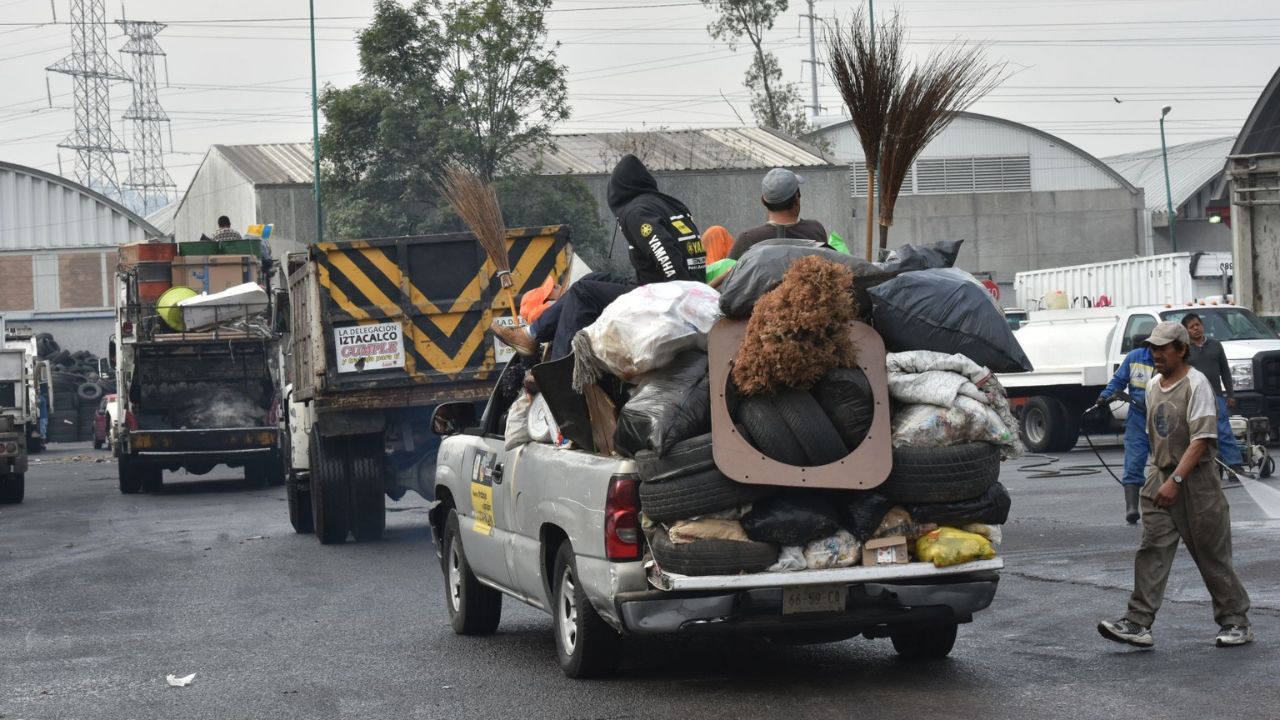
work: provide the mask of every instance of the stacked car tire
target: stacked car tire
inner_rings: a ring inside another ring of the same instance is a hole
[[[40,359],[48,362],[51,367],[51,411],[49,416],[47,441],[53,442],[92,441],[94,420],[101,399],[104,395],[116,392],[115,378],[103,378],[99,376],[98,358],[89,351],[72,352],[62,349],[50,333],[40,333],[35,339]]]

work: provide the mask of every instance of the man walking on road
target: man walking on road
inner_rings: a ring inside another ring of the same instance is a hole
[[[1217,437],[1214,395],[1205,376],[1187,363],[1191,342],[1185,327],[1172,321],[1158,324],[1145,344],[1151,348],[1158,374],[1147,384],[1148,427],[1151,449],[1146,482],[1141,493],[1143,537],[1135,558],[1134,586],[1126,615],[1118,620],[1099,622],[1097,631],[1108,640],[1149,648],[1155,643],[1150,629],[1161,604],[1179,539],[1186,544],[1212,599],[1213,611],[1220,628],[1215,641],[1219,647],[1242,645],[1253,641],[1247,616],[1251,601],[1233,568],[1229,508],[1212,461]]]
[[[1187,330],[1191,343],[1189,364],[1206,376],[1216,399],[1217,414],[1218,456],[1232,470],[1226,476],[1228,483],[1239,483],[1237,475],[1244,472],[1242,455],[1230,425],[1230,410],[1235,408],[1234,386],[1230,368],[1221,341],[1206,336],[1202,319],[1193,312],[1182,317],[1181,323]]]
[[[1126,521],[1130,524],[1136,524],[1139,519],[1139,492],[1145,480],[1145,469],[1150,449],[1147,433],[1146,390],[1155,368],[1151,350],[1144,345],[1129,352],[1095,404],[1100,407],[1106,405],[1116,393],[1127,387],[1130,403],[1125,423],[1124,439],[1125,457],[1122,483],[1125,497]]]

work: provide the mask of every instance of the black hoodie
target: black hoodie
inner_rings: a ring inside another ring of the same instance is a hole
[[[608,202],[627,240],[631,262],[635,266],[638,284],[676,280],[705,281],[705,252],[698,229],[684,203],[659,191],[655,179],[641,161],[633,155],[626,155],[618,163],[612,173],[608,188]]]

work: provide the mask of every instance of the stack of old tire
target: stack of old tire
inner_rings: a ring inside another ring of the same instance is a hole
[[[98,357],[88,351],[71,351],[62,349],[50,333],[42,333],[36,336],[37,349],[40,359],[49,362],[51,373],[51,408],[48,426],[48,441],[53,442],[72,442],[93,440],[94,419],[102,397],[116,391],[115,378],[104,378],[100,375]]]

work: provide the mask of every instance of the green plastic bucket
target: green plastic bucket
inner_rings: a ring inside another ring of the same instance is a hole
[[[178,255],[183,256],[204,256],[217,254],[219,243],[215,241],[208,240],[206,241],[193,241],[183,242],[178,244]]]
[[[173,287],[161,295],[156,303],[157,313],[169,328],[181,332],[186,330],[181,308],[177,305],[181,301],[199,295],[196,291],[187,287]]]

